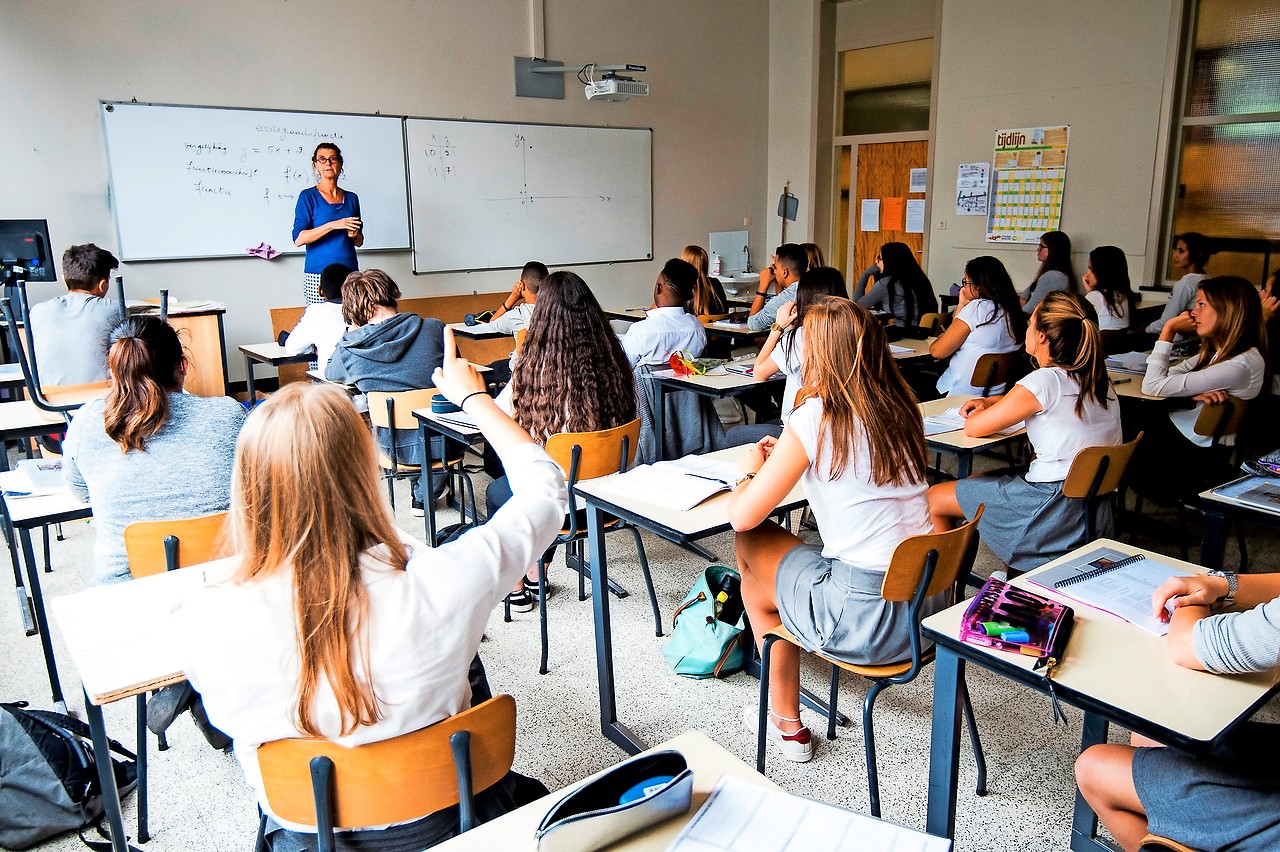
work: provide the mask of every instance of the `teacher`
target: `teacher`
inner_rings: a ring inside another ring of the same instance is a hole
[[[340,150],[334,143],[322,142],[313,151],[312,165],[319,178],[316,186],[302,191],[297,200],[292,236],[297,247],[306,247],[304,271],[304,291],[307,306],[324,301],[319,292],[321,273],[329,264],[340,263],[354,270],[359,268],[355,250],[364,243],[359,201],[356,194],[338,187],[337,181],[343,170],[343,158]]]

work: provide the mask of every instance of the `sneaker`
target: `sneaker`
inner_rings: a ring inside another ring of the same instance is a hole
[[[1004,570],[997,570],[990,573],[990,578],[1004,582],[1008,582],[1008,573]]]
[[[154,734],[161,735],[170,727],[177,716],[191,707],[198,697],[189,683],[185,682],[163,688],[146,702],[146,726]]]
[[[531,580],[527,575],[523,579],[523,589],[531,595],[536,600],[538,593],[538,584],[537,580]],[[551,587],[548,581],[546,588],[546,594],[549,599],[551,596]]]
[[[810,761],[813,755],[812,733],[808,727],[803,727],[793,734],[784,734],[773,719],[770,713],[767,717],[767,737],[779,746],[784,757],[793,762],[801,763]],[[756,703],[743,707],[743,719],[748,729],[754,733],[758,731],[759,715],[759,708]]]
[[[528,612],[533,610],[536,605],[536,598],[526,588],[509,593],[505,599],[510,609],[515,612]]]
[[[411,500],[410,515],[414,517],[425,517],[425,511],[423,502],[415,498]]]

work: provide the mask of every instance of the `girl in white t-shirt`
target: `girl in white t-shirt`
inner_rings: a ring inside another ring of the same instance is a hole
[[[879,593],[892,553],[905,538],[929,532],[925,481],[926,449],[919,409],[890,352],[883,328],[866,310],[843,298],[821,297],[807,310],[803,327],[806,339],[798,403],[779,438],[765,437],[740,459],[744,475],[730,498],[728,516],[737,533],[736,548],[745,605],[757,637],[781,623],[808,649],[855,664],[887,664],[908,658],[911,627],[907,604],[886,602]],[[812,735],[800,722],[797,648],[782,642],[774,647],[770,685],[774,703],[767,730],[789,760],[804,762],[812,756]],[[823,539],[823,547],[809,545],[767,518],[796,483],[801,482]],[[945,594],[926,601],[926,613],[945,605]],[[749,728],[756,730],[755,706],[748,713]]]
[[[1024,421],[1036,457],[1025,475],[985,476],[934,485],[928,491],[930,513],[936,531],[951,529],[958,519],[974,517],[980,504],[987,506],[978,527],[981,538],[1012,571],[1024,572],[1087,542],[1082,500],[1064,497],[1060,489],[1075,456],[1083,448],[1121,443],[1120,408],[1106,373],[1100,332],[1081,296],[1065,292],[1047,294],[1033,314],[1026,336],[1026,351],[1041,366],[1014,385],[1007,395],[970,400],[961,407],[966,435],[981,438]],[[1102,536],[1110,533],[1111,517],[1106,510],[1097,528]]]
[[[981,394],[984,387],[971,385],[972,374],[979,359],[984,354],[1017,351],[1022,345],[1026,328],[1026,319],[1009,275],[1001,262],[992,256],[981,256],[971,260],[966,266],[955,317],[950,325],[930,346],[929,353],[936,359],[951,358],[949,364],[937,382],[936,389],[944,395],[967,394]],[[1005,387],[1001,384],[992,388],[991,393],[1002,393]]]
[[[1127,260],[1122,250],[1115,246],[1099,246],[1090,252],[1087,269],[1083,279],[1086,292],[1085,297],[1097,312],[1099,328],[1104,332],[1128,330],[1133,313],[1134,297],[1127,267]]]

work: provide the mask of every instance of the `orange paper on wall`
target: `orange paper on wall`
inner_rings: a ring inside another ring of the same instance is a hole
[[[905,199],[901,197],[887,197],[882,199],[880,230],[889,231],[903,231],[905,227]]]

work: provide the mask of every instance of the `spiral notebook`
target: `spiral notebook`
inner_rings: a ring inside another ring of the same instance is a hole
[[[1130,555],[1108,548],[1099,548],[1051,569],[1030,575],[1026,579],[1030,582],[1089,606],[1117,616],[1155,635],[1162,636],[1168,632],[1168,624],[1159,620],[1152,610],[1152,593],[1168,578],[1187,575],[1188,571],[1139,554]]]

